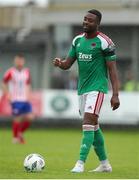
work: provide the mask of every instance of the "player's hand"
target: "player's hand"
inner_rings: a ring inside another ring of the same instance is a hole
[[[118,107],[119,109],[120,103],[118,95],[113,95],[111,99],[111,104],[112,110],[116,110]]]
[[[11,97],[9,93],[3,93],[1,97],[1,100],[6,100],[11,101]]]
[[[59,67],[61,66],[62,62],[60,58],[55,58],[53,61],[54,66]]]

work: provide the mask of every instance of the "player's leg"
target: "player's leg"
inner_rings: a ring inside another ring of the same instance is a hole
[[[18,136],[20,143],[24,144],[25,142],[24,136],[23,135],[26,130],[30,127],[31,123],[31,120],[34,119],[30,117],[33,115],[29,115],[29,114],[25,116],[23,116],[23,119],[20,124],[20,130]]]
[[[20,121],[18,117],[15,117],[12,123],[12,128],[13,138],[12,142],[15,143],[19,143],[19,141],[18,137],[20,125]]]
[[[91,147],[94,140],[94,129],[95,123],[97,120],[97,116],[94,115],[89,113],[85,113],[84,117],[83,128],[83,134],[80,150],[80,155],[79,159],[76,164],[74,168],[73,167],[72,172],[83,172],[84,170],[84,163],[85,163],[89,152]]]
[[[24,119],[21,123],[21,131],[22,133],[26,131],[30,126],[31,125],[31,121],[29,121],[29,120],[24,118]]]
[[[98,172],[111,172],[112,170],[112,168],[110,164],[109,163],[108,158],[107,160],[107,155],[104,141],[104,137],[102,132],[99,126],[99,124],[96,124],[95,127],[94,136],[94,140],[93,144],[95,152],[97,155],[100,162],[100,166],[99,166],[95,169],[91,171],[95,172],[93,171]],[[99,114],[103,101],[104,94],[102,93],[100,93],[98,99],[98,101],[102,102],[98,104],[100,104],[98,108],[95,109],[98,109],[98,114]]]
[[[13,102],[12,104],[11,102],[12,113],[14,117],[12,124],[12,125],[13,141],[12,139],[13,143],[19,143],[19,139],[18,136],[20,129],[21,118],[22,118],[20,114],[21,106],[22,105],[18,102]]]
[[[25,102],[22,110],[23,115],[23,119],[20,125],[20,129],[19,138],[21,143],[25,143],[25,141],[23,137],[23,133],[30,127],[31,123],[31,122],[34,118],[34,116],[32,112],[32,107],[30,103],[29,102]]]
[[[85,98],[84,105],[84,111],[83,126],[83,135],[80,150],[80,157],[75,166],[72,170],[72,172],[83,172],[84,170],[84,164],[86,160],[92,144],[93,144],[94,138],[94,129],[96,124],[98,124],[98,116],[99,115],[95,114],[95,105],[97,101],[98,92],[93,92],[95,93],[90,93],[86,94],[84,100]]]
[[[101,161],[105,161],[107,159],[106,150],[104,142],[104,137],[102,132],[99,126],[100,125],[96,125],[95,127],[94,140],[93,144],[94,148],[95,151],[97,155],[99,160]]]
[[[26,114],[23,119],[21,127],[21,131],[24,132],[30,127],[32,120],[33,122],[34,117],[33,113],[28,113],[30,114]]]
[[[93,146],[94,144],[94,149],[97,155],[100,162],[100,164],[96,169],[89,171],[92,172],[111,172],[112,170],[112,168],[107,158],[107,155],[105,145],[103,134],[100,128],[99,129],[99,125],[96,125],[95,128],[94,139]]]
[[[24,119],[22,123],[21,131],[24,132],[30,127],[32,120],[33,122],[34,117],[33,110],[32,112],[32,107],[31,103],[27,102],[26,102],[24,106],[24,111],[25,115],[24,113]]]

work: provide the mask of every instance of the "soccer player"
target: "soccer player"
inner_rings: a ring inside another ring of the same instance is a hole
[[[15,56],[14,63],[14,67],[12,67],[5,72],[3,79],[2,87],[3,91],[3,96],[7,97],[9,100],[11,105],[12,111],[12,113],[14,117],[12,129],[13,133],[13,143],[19,143],[24,144],[25,142],[24,138],[23,137],[23,133],[29,128],[30,124],[34,117],[32,110],[32,107],[30,103],[30,99],[31,83],[30,71],[29,69],[24,67],[25,61],[25,59],[23,55],[21,54],[19,54]]]
[[[88,11],[84,17],[83,23],[83,27],[84,33],[77,36],[73,39],[72,44],[67,57],[64,61],[59,58],[55,58],[53,61],[54,66],[58,67],[64,70],[69,69],[76,60],[78,64],[79,77],[78,84],[79,106],[80,112],[83,117],[83,125],[82,123],[83,135],[80,150],[79,158],[71,172],[79,173],[84,171],[84,165],[86,161],[91,146],[93,146],[96,153],[101,164],[95,169],[91,172],[112,172],[112,167],[108,159],[105,148],[103,135],[101,129],[100,129],[98,120],[101,107],[103,102],[104,94],[107,93],[108,87],[108,73],[112,86],[112,96],[110,101],[112,110],[116,110],[120,104],[118,96],[118,90],[119,92],[118,83],[118,78],[116,64],[115,46],[111,39],[107,36],[98,30],[101,20],[102,14],[97,10],[93,9]]]

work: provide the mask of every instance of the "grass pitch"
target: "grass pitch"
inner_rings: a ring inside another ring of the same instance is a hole
[[[139,135],[138,131],[103,131],[105,136],[105,140],[107,145],[108,155],[111,163],[113,167],[113,173],[89,173],[88,170],[96,168],[99,162],[97,158],[92,149],[91,150],[85,166],[85,172],[80,174],[74,174],[70,172],[75,163],[78,158],[81,138],[81,130],[63,129],[57,129],[35,130],[30,130],[24,135],[28,142],[24,145],[14,144],[11,143],[11,131],[4,129],[0,129],[0,178],[7,179],[25,178],[34,179],[53,179],[51,178],[60,179],[109,179],[115,179],[113,178],[122,179],[139,178]],[[46,163],[46,167],[42,172],[38,173],[28,173],[24,170],[23,165],[23,161],[26,155],[31,153],[38,153],[44,156]]]

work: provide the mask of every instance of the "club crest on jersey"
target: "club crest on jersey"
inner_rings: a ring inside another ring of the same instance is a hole
[[[92,61],[92,54],[85,54],[81,52],[79,52],[79,61]]]
[[[96,47],[96,43],[92,43],[92,45],[91,43],[92,47]]]

